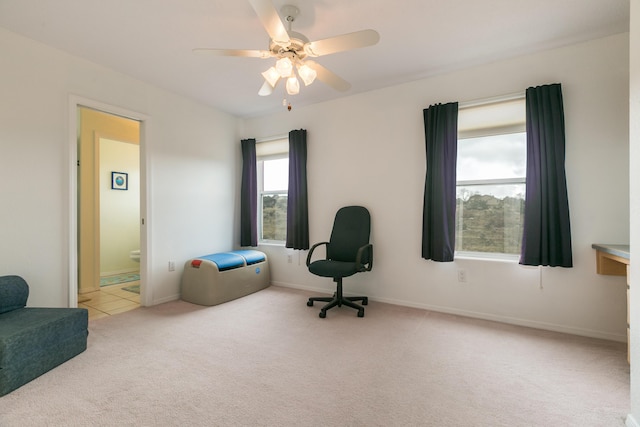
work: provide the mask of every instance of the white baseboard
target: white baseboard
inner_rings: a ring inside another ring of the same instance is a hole
[[[284,287],[289,288],[302,290],[327,294],[331,294],[335,290],[330,290],[326,288],[313,287],[283,282],[270,281],[272,285]]]
[[[509,324],[556,332],[620,342],[627,342],[627,338],[626,334],[615,334],[594,330],[578,328],[562,325],[531,320],[471,311],[453,308],[412,302],[394,299],[385,298],[369,297],[369,300],[432,311],[437,312],[493,321]],[[308,291],[323,293],[330,293],[334,291],[324,288],[311,287],[282,282],[272,282],[273,285]]]
[[[154,299],[151,305],[157,305],[173,301],[179,300],[180,298],[180,294],[176,294],[170,296],[158,299]]]

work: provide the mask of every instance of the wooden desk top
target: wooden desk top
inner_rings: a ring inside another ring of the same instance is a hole
[[[596,244],[592,244],[592,248],[607,254],[614,255],[626,259],[630,259],[630,245],[608,244]]]

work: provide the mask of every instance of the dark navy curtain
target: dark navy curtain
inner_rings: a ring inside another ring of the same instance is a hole
[[[243,162],[241,186],[241,215],[240,246],[257,246],[257,171],[255,139],[246,139],[241,141],[241,145]]]
[[[289,174],[288,187],[286,247],[296,249],[304,250],[309,249],[308,201],[307,188],[307,171],[306,167],[307,155],[306,130],[301,129],[299,130],[292,130],[289,134]]]
[[[533,265],[572,267],[572,256],[570,222],[565,169],[565,132],[562,91],[559,83],[526,89],[527,168],[526,173],[526,187],[523,237],[520,264]]]
[[[426,150],[426,176],[424,194],[422,246],[422,258],[443,262],[452,262],[454,257],[455,232],[456,186],[457,136],[458,102],[453,103],[433,105],[423,111],[424,119]]]

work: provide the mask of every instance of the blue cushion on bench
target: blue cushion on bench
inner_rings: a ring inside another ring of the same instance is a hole
[[[264,253],[256,250],[238,250],[232,251],[230,253],[239,255],[243,257],[246,261],[247,265],[249,265],[264,261],[266,258]]]
[[[244,265],[244,258],[239,255],[227,252],[225,253],[219,253],[202,256],[197,258],[199,259],[208,260],[214,262],[218,266],[218,270],[222,271],[245,266]]]

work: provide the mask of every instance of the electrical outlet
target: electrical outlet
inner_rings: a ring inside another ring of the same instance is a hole
[[[461,282],[467,282],[467,274],[466,270],[463,269],[459,269],[458,272],[458,281]]]
[[[169,261],[168,264],[168,271],[175,271],[175,262],[173,261]]]
[[[292,262],[292,254],[288,254],[287,257],[287,261],[290,265]]]

